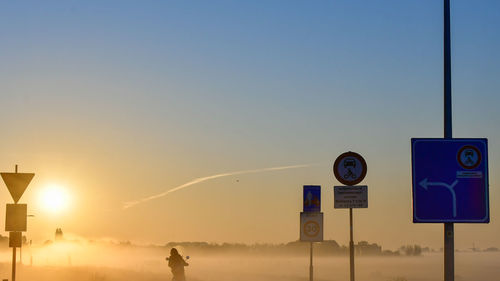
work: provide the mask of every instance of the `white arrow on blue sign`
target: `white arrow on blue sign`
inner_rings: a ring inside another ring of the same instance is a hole
[[[460,223],[488,223],[490,219],[489,209],[487,139],[423,139],[415,138],[411,140],[412,148],[413,207],[413,222],[418,223],[442,223],[449,222]]]

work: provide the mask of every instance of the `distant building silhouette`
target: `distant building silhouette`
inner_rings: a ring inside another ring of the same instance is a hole
[[[65,240],[64,239],[63,234],[63,232],[61,228],[57,228],[55,234],[55,240],[56,242],[61,241]]]

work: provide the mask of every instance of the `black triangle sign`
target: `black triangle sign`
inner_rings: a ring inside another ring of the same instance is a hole
[[[21,197],[34,176],[34,173],[0,173],[0,174],[4,181],[15,203],[17,203]]]

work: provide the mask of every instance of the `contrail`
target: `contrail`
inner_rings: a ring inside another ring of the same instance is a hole
[[[148,201],[163,197],[169,194],[185,188],[199,183],[218,178],[237,175],[273,171],[292,169],[308,167],[315,165],[313,164],[306,164],[302,165],[283,166],[267,168],[249,170],[245,170],[225,173],[218,174],[194,179],[188,182],[168,190],[161,193],[140,199],[134,201],[124,202],[123,209],[127,209],[134,206],[138,204],[144,203]]]

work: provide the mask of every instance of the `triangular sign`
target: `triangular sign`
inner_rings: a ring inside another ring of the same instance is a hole
[[[15,203],[17,203],[21,197],[34,176],[34,173],[0,173],[0,174],[4,181]]]

